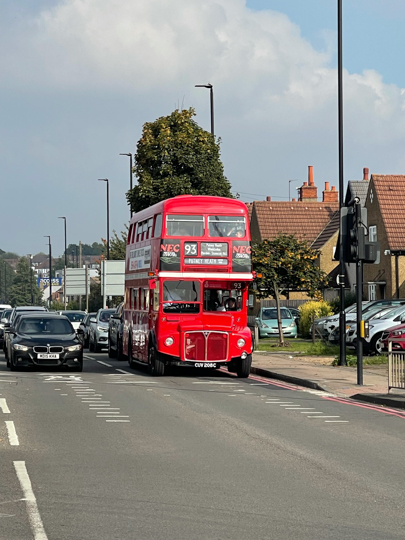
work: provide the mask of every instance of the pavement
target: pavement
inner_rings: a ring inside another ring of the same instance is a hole
[[[293,355],[293,353],[272,353],[255,351],[253,355],[252,368],[251,372],[255,374],[330,393],[338,396],[394,408],[405,409],[405,391],[397,389],[388,390],[388,365],[381,365],[363,366],[363,385],[357,385],[357,367],[332,366],[333,357],[302,356]]]

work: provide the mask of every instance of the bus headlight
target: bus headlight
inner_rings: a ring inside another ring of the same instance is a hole
[[[166,346],[170,346],[173,345],[174,341],[175,340],[171,337],[167,337],[169,338],[166,338],[165,343]]]
[[[245,343],[245,340],[243,338],[239,338],[241,339],[238,339],[237,344],[238,347],[240,348],[244,347]]]

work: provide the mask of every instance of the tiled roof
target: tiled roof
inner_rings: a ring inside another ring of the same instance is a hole
[[[369,181],[365,180],[360,181],[349,181],[348,186],[345,203],[347,203],[356,196],[360,197],[360,202],[363,207],[365,204],[366,198],[369,186]]]
[[[339,229],[340,221],[340,217],[338,209],[333,215],[331,219],[326,226],[312,244],[312,249],[320,249]]]
[[[289,202],[257,201],[253,203],[256,214],[260,232],[261,239],[268,239],[272,240],[280,234],[294,234],[301,240],[306,240],[310,243],[314,242],[332,218],[339,207],[339,203],[307,202]]]
[[[371,177],[378,201],[381,214],[388,238],[389,249],[393,251],[398,250],[405,250],[405,175],[372,175]]]

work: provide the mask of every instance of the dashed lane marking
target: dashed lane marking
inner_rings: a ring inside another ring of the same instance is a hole
[[[126,422],[130,422],[130,420],[121,420],[111,419],[107,419],[106,422],[118,422],[116,423],[122,422],[122,423]]]
[[[329,418],[340,418],[340,416],[318,416],[313,418],[322,418],[320,419]]]
[[[126,375],[134,376],[134,374],[118,368],[116,368],[116,372],[117,371]]]
[[[16,431],[15,426],[13,421],[6,421],[5,424],[6,424],[10,445],[15,446],[19,446],[19,440]]]
[[[36,499],[32,487],[31,481],[26,468],[25,461],[14,461],[14,466],[24,495],[24,499],[26,503],[27,511],[32,532],[35,540],[48,540],[38,508]]]
[[[4,398],[0,398],[0,408],[4,414],[10,414],[10,411],[7,405],[6,399]]]
[[[102,361],[97,360],[97,363],[104,365],[104,366],[112,368],[113,366]]]

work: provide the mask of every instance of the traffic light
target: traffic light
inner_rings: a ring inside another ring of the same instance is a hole
[[[347,208],[347,212],[342,218],[343,240],[343,249],[344,261],[347,263],[356,262],[357,258],[358,246],[356,219],[353,208]]]

